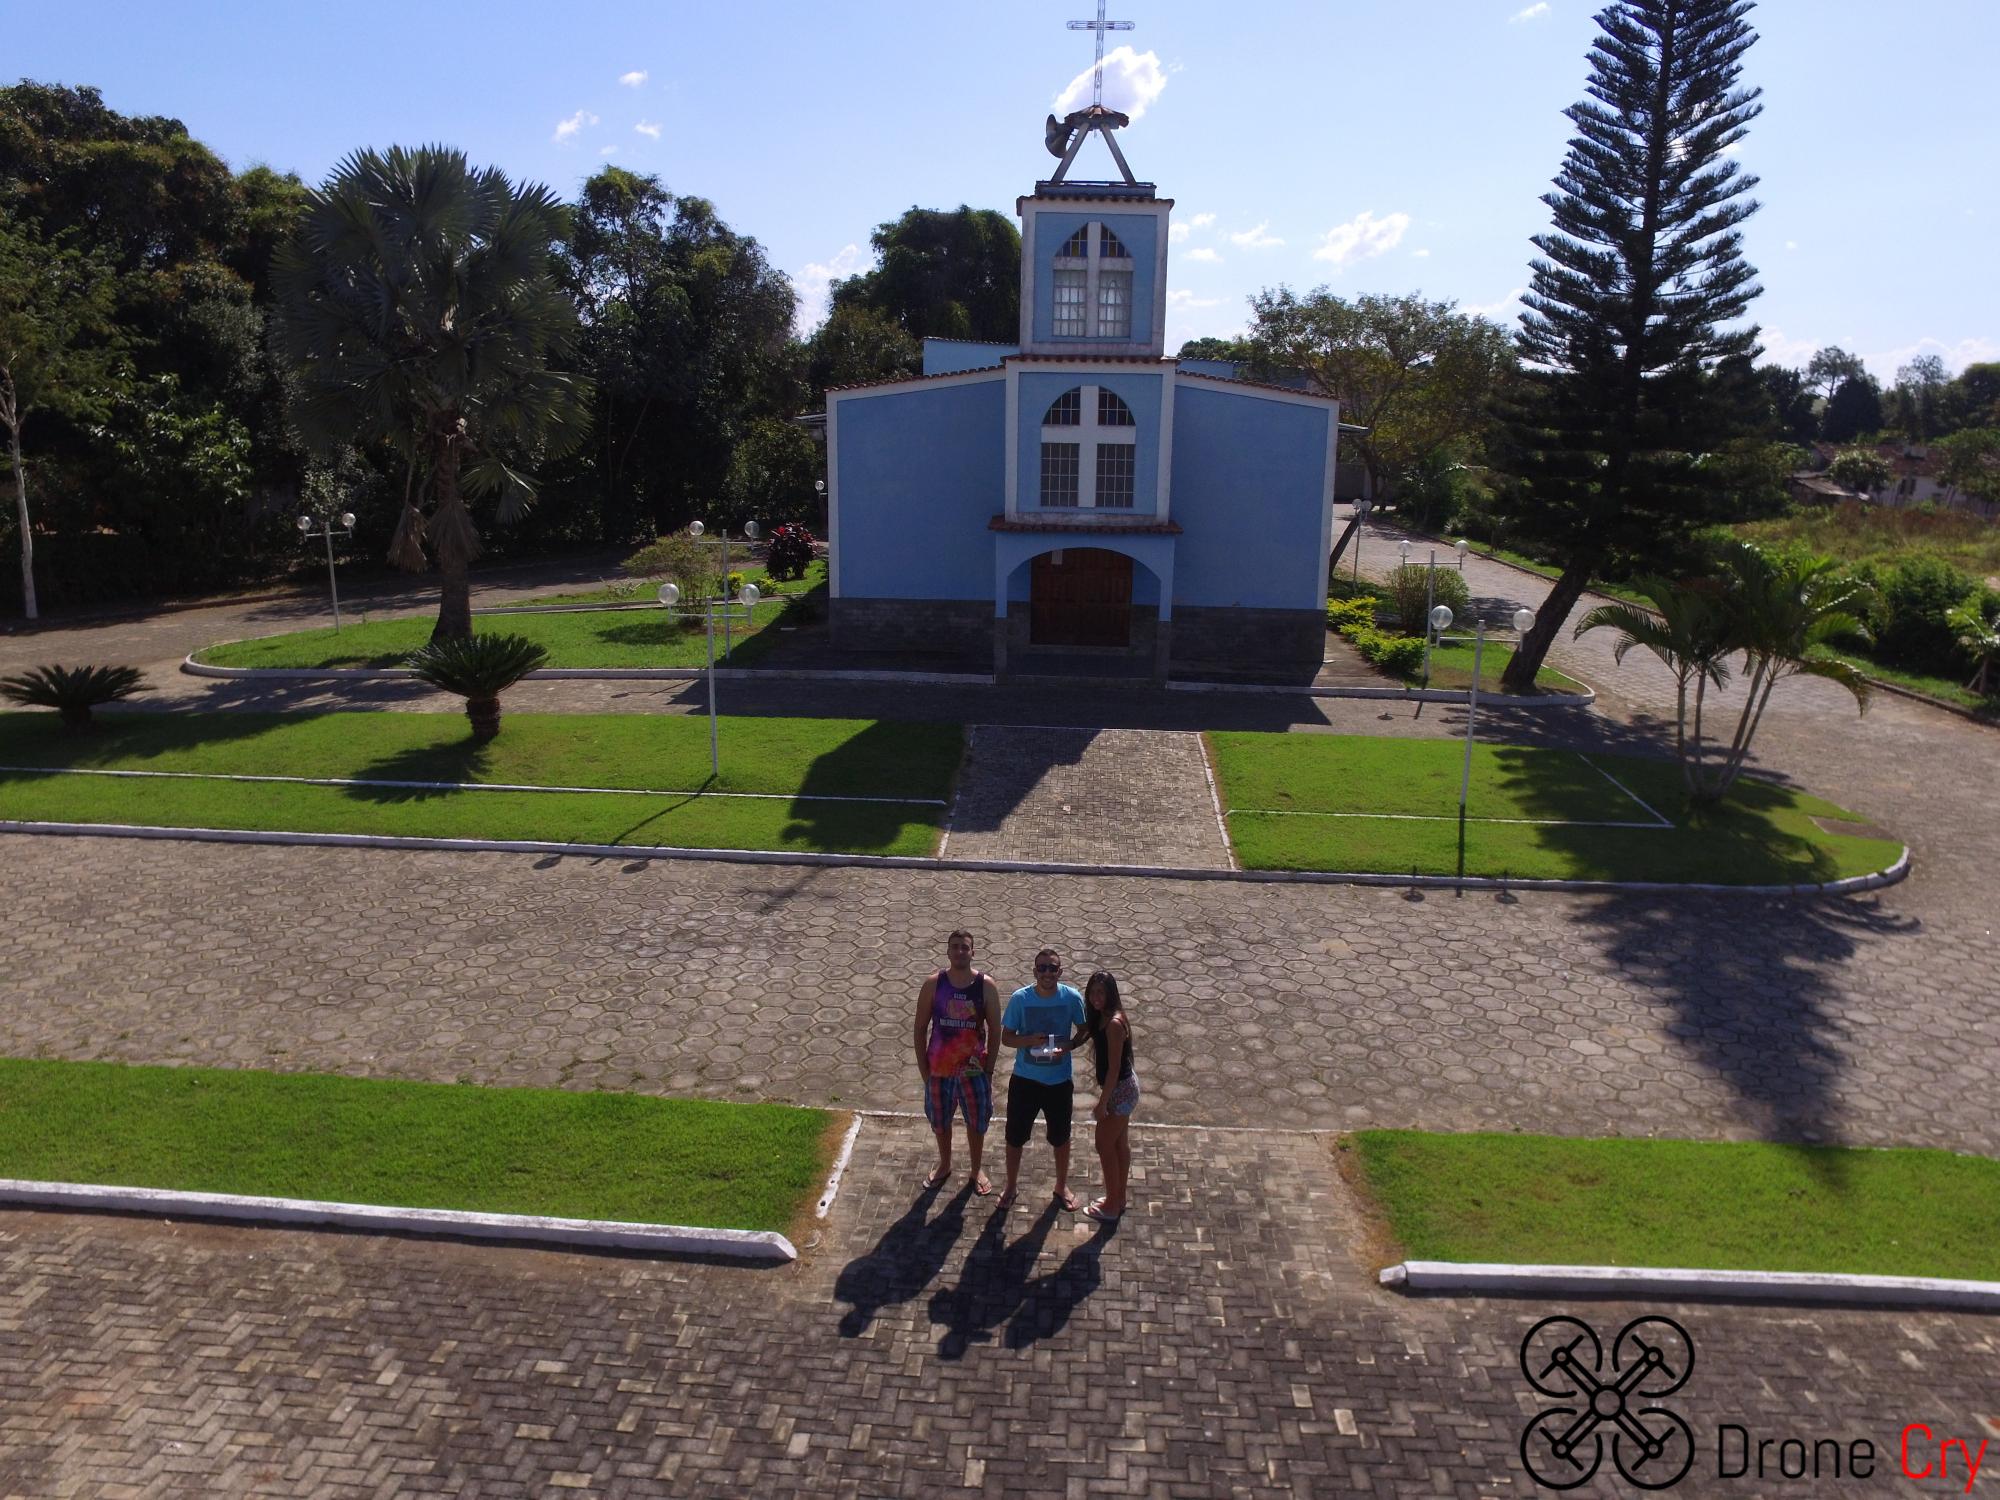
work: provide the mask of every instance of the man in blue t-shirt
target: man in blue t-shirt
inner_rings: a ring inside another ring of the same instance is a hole
[[[1006,1184],[998,1205],[1005,1208],[1014,1202],[1023,1147],[1029,1142],[1036,1114],[1046,1115],[1046,1134],[1056,1156],[1056,1198],[1069,1212],[1078,1209],[1078,1201],[1068,1185],[1073,1095],[1071,1047],[1078,1030],[1087,1021],[1083,998],[1075,988],[1059,982],[1063,966],[1056,950],[1044,948],[1035,956],[1035,984],[1014,991],[1002,1016],[1002,1045],[1017,1049],[1007,1097],[1006,1134]]]

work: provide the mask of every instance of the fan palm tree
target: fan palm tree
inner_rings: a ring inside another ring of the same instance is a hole
[[[1978,661],[1973,678],[1967,684],[1967,690],[1984,695],[1993,690],[1991,672],[1996,659],[2000,659],[2000,602],[1988,607],[1980,598],[1975,597],[1947,612],[1946,620],[1956,633],[1960,645]]]
[[[495,498],[494,520],[508,525],[534,501],[535,481],[516,464],[570,452],[585,436],[588,409],[583,381],[559,367],[577,332],[576,308],[553,278],[549,249],[566,227],[566,208],[543,184],[512,185],[498,169],[472,170],[456,149],[361,151],[343,161],[324,187],[310,193],[299,229],[274,256],[274,346],[297,370],[294,418],[307,436],[330,450],[357,441],[390,443],[406,460],[405,506],[389,550],[390,561],[413,572],[425,568],[427,541],[443,577],[435,640],[471,636],[468,567],[482,546],[466,500]]]
[[[1721,586],[1709,580],[1678,583],[1656,576],[1636,578],[1630,587],[1651,602],[1652,609],[1624,602],[1598,606],[1584,615],[1575,628],[1575,637],[1602,627],[1619,631],[1613,659],[1621,664],[1629,649],[1640,646],[1659,658],[1675,678],[1677,690],[1676,751],[1690,795],[1699,795],[1703,782],[1703,713],[1707,687],[1722,688],[1730,680],[1726,658],[1738,649],[1733,633],[1733,613]],[[1690,725],[1690,688],[1694,695]]]
[[[1836,683],[1854,697],[1861,712],[1866,712],[1871,690],[1866,676],[1851,664],[1829,654],[1827,647],[1839,640],[1871,641],[1864,619],[1877,602],[1873,587],[1846,574],[1832,558],[1796,553],[1775,554],[1748,543],[1739,543],[1720,554],[1735,646],[1744,652],[1749,691],[1734,735],[1716,776],[1696,795],[1702,800],[1720,800],[1738,778],[1776,683],[1790,676],[1813,676]]]

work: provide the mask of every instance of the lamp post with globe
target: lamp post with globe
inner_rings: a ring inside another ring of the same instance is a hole
[[[728,591],[730,539],[725,525],[715,537],[705,537],[705,526],[701,520],[689,522],[688,533],[698,541],[721,545],[721,574],[725,599]],[[728,658],[732,650],[731,621],[736,617],[725,611],[723,615],[725,644],[724,659]],[[760,534],[760,529],[754,520],[744,523],[743,536],[746,547],[756,541]],[[752,586],[748,591],[752,604],[758,594]],[[742,618],[749,619],[747,612]]]
[[[1484,620],[1476,615],[1475,624],[1473,671],[1469,693],[1459,806],[1461,825],[1465,816],[1469,786],[1470,765],[1478,700],[1484,636]],[[1511,621],[1517,636],[1525,634],[1534,624],[1535,616],[1533,611],[1522,607],[1514,612]],[[1432,614],[1445,617],[1437,627],[1441,631],[1451,623],[1451,612],[1447,606],[1439,605]]]
[[[324,540],[335,632],[341,630],[341,621],[332,542],[336,536],[346,539],[351,538],[356,522],[356,516],[351,512],[341,512],[336,519],[342,530],[335,532],[336,517],[331,513],[322,513],[317,517],[302,513],[297,517],[297,526],[303,540],[309,541],[319,539]],[[317,518],[319,530],[313,530]]]
[[[756,585],[745,583],[736,601],[743,606],[742,615],[734,615],[726,598],[719,607],[712,592],[701,602],[706,624],[706,693],[710,732],[712,777],[719,779],[719,742],[716,688],[715,624],[719,612],[726,625],[734,617],[748,622],[761,595]],[[670,614],[691,613],[679,610],[680,588],[674,582],[661,584],[657,597]]]

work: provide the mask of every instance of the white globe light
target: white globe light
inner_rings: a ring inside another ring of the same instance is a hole
[[[302,514],[298,517],[297,524],[298,529],[303,533],[309,531],[311,527],[311,518],[307,515]]]
[[[680,590],[677,584],[669,581],[660,585],[657,595],[659,601],[663,606],[671,607],[677,604],[680,598]]]
[[[1453,612],[1448,606],[1440,604],[1434,607],[1431,611],[1429,617],[1430,624],[1435,631],[1441,632],[1449,628],[1454,618]]]
[[[1406,562],[1412,547],[1408,541],[1402,541],[1398,543],[1400,553]]]
[[[745,522],[743,530],[746,539],[754,541],[760,534],[760,529],[757,523],[753,521]]]
[[[1469,544],[1466,540],[1460,539],[1453,544],[1456,551],[1463,555],[1468,551]]]
[[[343,527],[349,530],[353,529],[356,523],[356,518],[353,512],[344,512],[340,518],[341,523]]]
[[[761,592],[755,584],[746,584],[741,588],[739,597],[746,606],[754,606],[761,597]]]
[[[1516,611],[1511,620],[1517,633],[1526,633],[1533,625],[1535,621],[1535,616],[1532,610],[1523,608]]]
[[[824,480],[815,480],[815,491],[824,494],[826,488],[826,484]]]
[[[701,520],[694,520],[689,523],[688,532],[691,537],[699,538],[704,534],[705,528]]]

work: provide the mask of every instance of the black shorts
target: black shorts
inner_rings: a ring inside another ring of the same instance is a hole
[[[1074,1090],[1073,1082],[1050,1084],[1013,1075],[1008,1090],[1005,1135],[1006,1144],[1011,1148],[1024,1147],[1030,1139],[1036,1114],[1046,1116],[1046,1137],[1052,1147],[1067,1146],[1071,1140]]]

